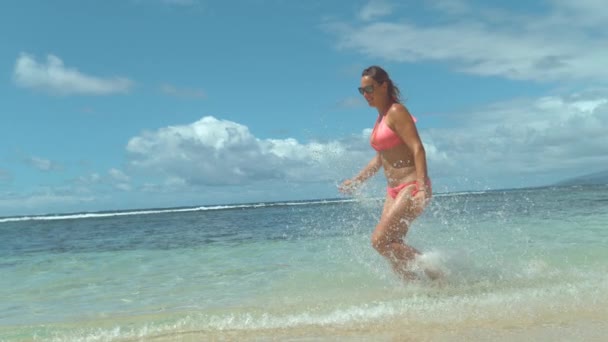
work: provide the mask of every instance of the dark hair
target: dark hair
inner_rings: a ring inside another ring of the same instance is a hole
[[[362,71],[362,76],[368,76],[375,80],[379,84],[386,82],[388,83],[388,92],[391,99],[398,103],[402,102],[400,98],[401,96],[399,89],[390,78],[387,72],[383,68],[374,65],[367,68]]]

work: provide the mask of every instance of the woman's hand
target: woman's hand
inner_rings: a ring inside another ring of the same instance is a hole
[[[432,195],[432,189],[428,182],[424,182],[424,185],[420,186],[419,184],[422,182],[418,182],[417,186],[418,190],[416,194],[414,195],[412,199],[415,205],[419,207],[421,209],[425,208],[429,203],[431,199]]]
[[[338,186],[338,190],[344,194],[349,195],[350,195],[357,189],[360,184],[360,182],[356,180],[346,179],[342,184]]]

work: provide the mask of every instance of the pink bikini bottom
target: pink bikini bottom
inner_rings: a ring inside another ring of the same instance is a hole
[[[421,190],[419,186],[417,181],[410,181],[412,182],[407,182],[399,185],[395,187],[387,187],[387,192],[391,197],[391,198],[395,199],[401,190],[409,186],[414,185],[415,185],[412,189],[410,194],[413,197]],[[430,180],[427,180],[427,184],[429,188],[431,187]]]

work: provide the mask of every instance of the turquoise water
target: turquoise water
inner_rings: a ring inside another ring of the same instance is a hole
[[[424,252],[423,263],[446,273],[439,283],[425,278],[409,283],[400,282],[370,246],[369,236],[378,219],[383,201],[371,198],[343,200],[214,207],[0,219],[0,340],[100,341],[161,339],[174,340],[231,339],[265,339],[271,337],[381,336],[386,331],[415,336],[448,337],[473,327],[479,331],[537,327],[576,322],[601,322],[594,329],[607,329],[608,297],[608,186],[533,189],[438,195],[423,216],[414,223],[406,240]]]

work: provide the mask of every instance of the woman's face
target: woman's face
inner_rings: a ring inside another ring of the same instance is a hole
[[[380,103],[381,99],[386,98],[386,81],[382,85],[376,82],[372,77],[368,76],[363,76],[361,79],[361,84],[359,88],[359,92],[364,96],[368,103],[372,107],[377,107]]]

